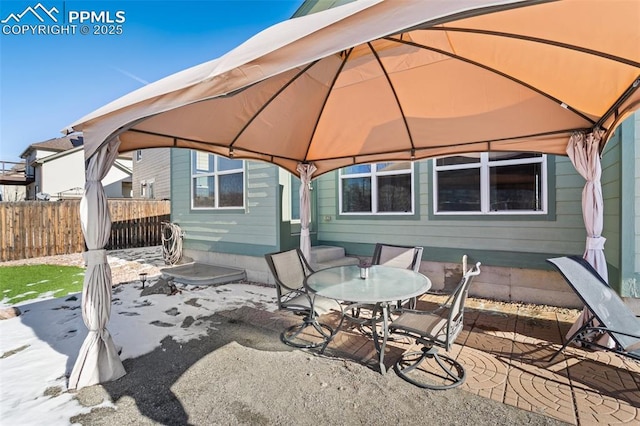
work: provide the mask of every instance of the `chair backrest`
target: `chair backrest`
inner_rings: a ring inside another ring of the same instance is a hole
[[[604,328],[638,335],[640,331],[640,321],[613,289],[608,286],[593,267],[585,260],[577,256],[569,256],[547,259],[547,261],[554,265],[583,302]],[[619,334],[609,333],[620,347],[625,349],[640,344],[640,339]]]
[[[477,262],[474,267],[467,271],[463,271],[463,275],[460,282],[452,294],[450,300],[450,304],[448,307],[448,314],[446,332],[446,339],[444,343],[448,352],[462,330],[464,325],[464,308],[470,285],[474,277],[480,274],[480,267],[481,263]],[[465,265],[466,268],[466,260]]]
[[[422,257],[423,247],[406,246],[377,243],[375,247],[372,262],[375,265],[381,265],[413,270],[418,273]]]
[[[296,295],[303,291],[304,278],[313,272],[313,271],[306,261],[299,248],[289,250],[276,253],[265,254],[265,258],[275,280],[278,299],[278,305],[281,309],[281,303],[293,295]]]

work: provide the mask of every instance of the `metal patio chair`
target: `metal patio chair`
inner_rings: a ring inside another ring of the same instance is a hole
[[[375,247],[372,259],[372,264],[377,265],[382,265],[412,270],[415,272],[419,272],[423,251],[423,247],[415,246],[393,245],[389,244],[377,243]],[[404,301],[398,301],[398,308],[408,304],[409,309],[415,309],[417,297]]]
[[[265,258],[270,270],[274,277],[276,285],[278,309],[287,310],[303,316],[303,322],[292,326],[281,332],[281,339],[285,344],[299,348],[313,348],[325,345],[331,338],[334,332],[333,328],[318,321],[318,316],[327,313],[339,305],[335,300],[309,294],[304,287],[304,281],[307,276],[314,272],[299,249],[293,249],[281,252],[265,254]],[[310,327],[319,334],[321,341],[311,342],[304,340],[302,335]]]
[[[372,258],[371,265],[380,265],[393,267],[412,270],[415,272],[419,272],[420,263],[422,258],[423,247],[376,243]],[[348,307],[351,311],[351,315],[346,317],[351,321],[361,325],[366,324],[360,318],[362,310],[370,311],[370,315],[374,315],[374,311],[375,305],[367,304],[353,304]],[[410,309],[415,308],[417,297],[412,299],[401,301],[397,301],[397,309],[407,304]]]
[[[423,345],[421,351],[406,352],[395,364],[394,368],[397,374],[405,380],[419,387],[437,390],[454,388],[462,384],[467,376],[463,366],[455,359],[439,352],[440,347],[448,353],[463,328],[464,307],[470,285],[474,277],[480,274],[480,261],[472,269],[464,272],[460,282],[447,301],[434,310],[430,311],[423,311],[407,309],[402,309],[399,317],[392,322],[389,328],[390,332],[413,338],[417,344]]]

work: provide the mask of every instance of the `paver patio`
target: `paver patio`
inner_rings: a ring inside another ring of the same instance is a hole
[[[574,425],[613,424],[640,424],[640,363],[608,352],[595,352],[571,346],[552,363],[546,362],[560,346],[575,317],[574,311],[538,306],[511,304],[468,298],[465,313],[465,327],[451,352],[465,367],[468,376],[460,389],[526,410],[536,412]],[[326,350],[326,355],[349,358],[377,369],[377,357],[372,340],[355,328],[345,326],[335,337]],[[279,331],[301,320],[291,313],[278,312],[274,313],[248,308],[242,308],[227,314],[254,325]],[[389,370],[396,360],[411,344],[407,339],[389,342],[385,356],[385,364]],[[429,309],[444,301],[445,295],[423,295],[419,302],[419,309]],[[324,322],[336,324],[339,316],[335,314],[328,314],[320,319]],[[392,369],[386,374],[395,374]]]

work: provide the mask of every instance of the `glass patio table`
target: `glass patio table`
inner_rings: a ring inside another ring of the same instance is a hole
[[[372,314],[371,323],[375,347],[379,354],[379,360],[380,372],[384,374],[386,370],[383,361],[388,335],[389,304],[401,300],[409,299],[425,293],[431,286],[431,281],[423,274],[410,270],[378,265],[369,266],[364,276],[367,278],[361,278],[361,267],[353,265],[328,268],[318,271],[308,276],[305,280],[305,285],[309,291],[318,295],[340,301],[346,301],[358,304],[375,304],[374,312],[380,309],[382,322],[382,345],[379,344],[376,325],[377,320],[376,316]]]

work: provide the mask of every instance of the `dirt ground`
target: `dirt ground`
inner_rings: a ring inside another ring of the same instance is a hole
[[[86,406],[96,406],[90,413],[72,418],[72,422],[87,425],[161,424],[172,425],[456,425],[557,425],[565,424],[550,418],[474,395],[459,389],[444,391],[429,391],[418,388],[402,380],[392,372],[383,375],[355,362],[293,349],[280,343],[277,333],[239,322],[219,313],[209,317],[213,326],[207,337],[180,345],[168,337],[157,350],[138,358],[123,361],[128,374],[113,382],[81,389],[76,397]],[[111,401],[115,407],[99,407],[104,401]]]

